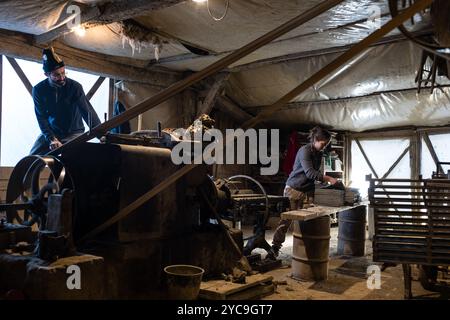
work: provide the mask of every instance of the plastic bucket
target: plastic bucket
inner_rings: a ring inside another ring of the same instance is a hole
[[[166,273],[167,281],[167,288],[168,298],[174,300],[193,300],[197,299],[200,289],[201,280],[204,273],[204,269],[196,266],[188,265],[171,265],[164,268],[164,272]]]

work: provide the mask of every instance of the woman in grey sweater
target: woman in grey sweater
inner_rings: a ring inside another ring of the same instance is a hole
[[[331,134],[326,130],[319,127],[314,127],[311,131],[309,136],[310,142],[298,150],[293,167],[292,171],[287,179],[284,191],[284,196],[289,198],[290,202],[290,209],[293,210],[301,209],[307,193],[313,192],[315,180],[332,184],[336,184],[337,180],[329,176],[323,175],[320,170],[323,153],[323,151],[331,141]],[[281,220],[274,234],[272,245],[272,252],[268,253],[268,258],[275,259],[278,255],[284,241],[286,233],[291,223],[291,220]]]

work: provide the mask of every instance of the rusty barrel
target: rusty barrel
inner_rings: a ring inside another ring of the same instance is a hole
[[[365,252],[366,223],[366,206],[362,205],[351,209],[339,212],[338,221],[338,243],[337,252],[339,255],[360,256],[364,256]]]
[[[292,277],[301,280],[313,280],[318,281],[327,279],[328,275],[329,248],[330,240],[330,216],[325,216],[306,221],[299,221],[294,223],[293,242],[292,269]]]

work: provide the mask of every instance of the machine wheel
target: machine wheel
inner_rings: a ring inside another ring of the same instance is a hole
[[[7,221],[11,223],[16,223],[31,226],[37,223],[39,229],[44,229],[46,224],[48,197],[52,194],[61,193],[63,189],[68,188],[73,190],[74,186],[72,179],[59,159],[53,156],[33,156],[24,157],[15,167],[9,179],[6,196],[6,203],[26,203],[31,204],[29,208],[24,210],[23,215],[19,209],[12,207],[7,210]],[[46,183],[40,182],[45,179]],[[43,170],[48,167],[48,171]],[[44,176],[48,173],[48,176]]]

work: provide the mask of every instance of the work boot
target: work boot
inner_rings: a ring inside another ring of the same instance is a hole
[[[276,260],[279,254],[280,246],[276,245],[272,245],[271,249],[268,253],[266,257],[266,259]]]

